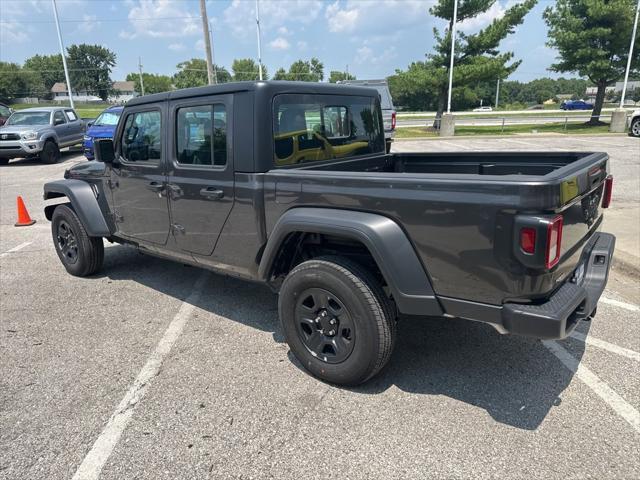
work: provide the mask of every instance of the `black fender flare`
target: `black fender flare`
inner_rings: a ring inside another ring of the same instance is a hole
[[[406,234],[396,222],[382,215],[358,211],[322,208],[298,207],[285,212],[275,225],[268,239],[261,258],[258,270],[259,279],[270,281],[273,264],[285,239],[292,233],[298,232],[327,234],[345,237],[359,241],[369,250],[388,284],[399,311],[408,315],[443,315],[443,310],[436,297],[427,273]]]
[[[95,194],[90,184],[81,180],[70,179],[47,182],[44,186],[44,199],[46,200],[54,198],[67,197],[87,232],[90,236],[99,237],[107,237],[111,235],[109,228],[99,205]],[[45,207],[45,217],[50,220],[56,205],[50,205]]]

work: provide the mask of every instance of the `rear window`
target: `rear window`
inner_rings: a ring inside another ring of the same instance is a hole
[[[384,152],[384,137],[380,105],[376,98],[355,96],[284,94],[274,97],[274,158],[276,166],[283,166],[316,161],[335,159]]]
[[[386,110],[393,109],[393,106],[391,98],[390,93],[386,85],[376,85],[372,87],[377,90],[380,95],[381,99],[381,108]]]

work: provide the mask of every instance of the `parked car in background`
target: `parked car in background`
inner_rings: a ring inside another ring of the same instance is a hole
[[[0,126],[4,125],[6,121],[12,113],[12,109],[5,105],[1,103],[0,104]]]
[[[636,137],[640,137],[640,110],[636,110],[631,114],[629,135]]]
[[[594,107],[594,105],[583,100],[566,100],[568,101],[563,101],[560,107],[563,110],[592,110]]]
[[[56,163],[60,157],[60,148],[81,144],[86,127],[85,123],[71,107],[41,107],[21,110],[13,112],[7,121],[0,129],[0,165],[6,165],[10,159],[21,157],[39,157],[43,163]]]
[[[481,106],[474,109],[473,108],[473,112],[492,112],[493,110],[491,106]]]
[[[387,81],[383,79],[378,80],[351,80],[339,81],[338,84],[369,87],[377,90],[380,95],[381,107],[382,108],[383,122],[385,132],[386,152],[389,153],[390,151],[391,144],[395,135],[396,121],[396,112],[388,86]]]
[[[123,110],[123,106],[114,106],[106,109],[91,123],[89,125],[83,139],[83,150],[85,157],[89,160],[94,160],[94,140],[102,138],[112,138],[116,128],[119,119]]]

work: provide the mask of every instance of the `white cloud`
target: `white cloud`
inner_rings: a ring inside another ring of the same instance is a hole
[[[196,41],[194,45],[194,48],[199,51],[205,51],[204,39],[200,39]]]
[[[486,11],[478,15],[478,16],[467,19],[458,25],[458,29],[466,33],[471,33],[476,32],[486,27],[494,20],[504,16],[506,8],[502,6],[500,2],[496,2]]]
[[[282,26],[277,29],[277,33],[282,36],[292,35],[291,34],[293,33],[286,28],[288,27]]]
[[[22,43],[26,41],[29,37],[26,30],[22,26],[20,22],[7,21],[2,24],[2,28],[0,28],[0,44],[5,45],[9,45],[13,43]]]
[[[176,52],[185,50],[186,46],[182,43],[178,42],[179,43],[172,43],[168,45],[168,49]]]
[[[371,64],[375,65],[387,63],[397,56],[395,47],[390,47],[383,49],[374,49],[366,45],[364,45],[356,50],[356,54],[355,63],[360,64]]]
[[[308,48],[308,44],[306,41],[300,40],[296,44],[299,51],[304,51]]]
[[[191,36],[200,32],[199,25],[200,18],[198,14],[186,9],[178,2],[172,2],[168,0],[139,0],[134,3],[129,12],[128,17],[132,31],[128,32],[121,32],[121,38],[134,38],[139,36],[160,37],[176,37]]]
[[[311,23],[315,21],[325,6],[321,0],[261,0],[259,5],[260,11],[260,24],[263,32],[276,29],[290,23],[297,26]],[[255,1],[234,0],[223,12],[224,21],[231,30],[232,34],[239,38],[255,37]]]
[[[93,31],[97,27],[102,24],[97,19],[97,15],[90,15],[84,14],[82,18],[83,18],[83,22],[78,25],[78,31],[85,33],[89,33]]]
[[[360,7],[347,8],[341,9],[339,0],[327,7],[325,13],[325,17],[328,23],[328,27],[331,32],[350,32],[354,30],[358,22],[360,15]]]
[[[269,43],[269,47],[274,50],[287,50],[290,48],[290,44],[286,38],[282,37],[278,37]]]
[[[434,4],[436,0],[380,0],[376,2],[372,2],[353,0],[337,0],[326,7],[325,14],[328,29],[333,32],[374,33],[378,35],[386,35],[407,27],[421,24],[425,25],[426,30],[430,29],[434,19],[428,13],[429,8]]]

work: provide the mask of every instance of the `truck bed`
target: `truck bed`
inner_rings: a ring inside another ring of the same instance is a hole
[[[394,220],[404,228],[430,276],[436,294],[443,297],[454,297],[498,305],[508,302],[535,302],[549,295],[576,269],[584,246],[599,228],[602,219],[600,201],[607,172],[608,157],[605,153],[543,152],[476,152],[470,153],[402,153],[339,161],[326,164],[271,170],[265,176],[265,190],[272,181],[274,201],[266,210],[266,231],[270,232],[278,218],[291,207],[304,206],[357,210],[382,214]],[[552,216],[561,213],[564,221],[560,263],[550,271],[535,270],[518,262],[513,253],[515,219],[519,214]]]

